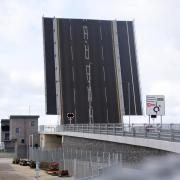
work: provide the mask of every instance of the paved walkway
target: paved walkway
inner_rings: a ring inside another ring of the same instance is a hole
[[[0,158],[0,180],[34,180],[35,178],[35,170],[33,169],[31,169],[27,166],[23,166],[12,164],[12,159],[8,158]],[[48,175],[45,171],[41,170],[40,171],[40,180],[71,180],[74,178],[62,178],[54,176],[52,176]]]

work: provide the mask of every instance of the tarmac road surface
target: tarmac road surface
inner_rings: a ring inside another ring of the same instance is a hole
[[[0,158],[0,180],[34,180],[35,178],[35,170],[33,169],[31,169],[27,166],[23,166],[12,164],[12,158]],[[73,179],[71,177],[69,178],[62,178],[54,176],[52,176],[48,175],[45,171],[40,170],[40,180],[62,180],[64,179],[69,180]]]
[[[11,163],[10,159],[2,158],[0,160],[0,180],[22,180],[20,179],[25,180],[30,180],[27,175],[21,173],[16,171],[10,164]]]

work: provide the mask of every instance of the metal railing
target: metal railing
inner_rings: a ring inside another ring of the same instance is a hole
[[[39,127],[39,132],[49,133],[68,132],[80,132],[85,133],[102,134],[118,136],[125,136],[134,137],[145,138],[163,140],[167,141],[180,142],[180,124],[130,124],[65,124],[67,125],[55,126],[45,126],[43,125]]]

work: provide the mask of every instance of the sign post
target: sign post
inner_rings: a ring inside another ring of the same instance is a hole
[[[163,95],[147,95],[146,98],[146,113],[149,117],[154,118],[158,117],[156,116],[161,116],[161,126],[162,124],[162,116],[166,115],[165,114],[165,96]],[[150,123],[150,118],[149,121]]]
[[[71,125],[72,122],[73,117],[74,119],[74,113],[67,113],[67,117],[70,122]]]

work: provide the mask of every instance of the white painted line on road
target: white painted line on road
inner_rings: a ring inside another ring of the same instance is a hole
[[[103,73],[104,83],[106,81],[105,70],[103,65]]]
[[[74,55],[72,46],[70,46],[71,54],[71,59],[74,60]]]
[[[102,41],[102,30],[100,25],[99,29],[100,33],[100,38]]]
[[[107,95],[106,86],[104,89],[105,95],[105,99],[107,104]]]
[[[74,67],[72,65],[72,72],[73,78],[73,82],[75,82],[75,78],[74,71]]]
[[[109,118],[108,115],[109,117],[108,109],[107,107],[106,113],[107,123],[109,123]]]
[[[74,105],[76,101],[76,93],[75,88],[73,88],[74,100]]]
[[[101,57],[103,61],[104,59],[104,53],[103,46],[101,46]]]
[[[72,28],[70,23],[70,39],[72,42]]]

